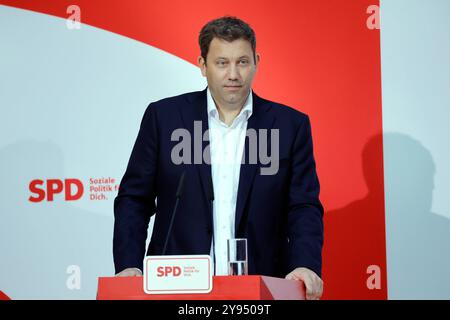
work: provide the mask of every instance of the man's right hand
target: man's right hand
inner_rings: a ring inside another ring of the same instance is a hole
[[[136,268],[127,268],[120,272],[121,273],[116,274],[117,277],[131,277],[142,276],[142,272],[140,269]]]

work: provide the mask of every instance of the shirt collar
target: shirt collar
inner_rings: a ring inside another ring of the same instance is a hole
[[[253,100],[252,91],[251,88],[248,96],[239,114],[236,118],[236,119],[244,115],[246,121],[247,120],[248,120],[252,114],[253,110]],[[214,100],[210,91],[209,86],[207,89],[207,107],[208,115],[220,121],[218,111]]]

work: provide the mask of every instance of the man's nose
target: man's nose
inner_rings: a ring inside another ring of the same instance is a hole
[[[240,79],[239,71],[236,65],[232,64],[230,64],[228,77],[230,81],[235,81]]]

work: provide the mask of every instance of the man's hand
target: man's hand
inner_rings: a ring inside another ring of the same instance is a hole
[[[304,282],[306,289],[306,300],[318,300],[321,298],[323,291],[323,282],[321,278],[314,272],[307,268],[301,267],[295,269],[286,276],[286,279],[291,280],[300,280]]]
[[[121,277],[129,277],[142,276],[142,272],[140,269],[136,268],[127,268],[120,272],[121,273],[116,274],[116,276]]]

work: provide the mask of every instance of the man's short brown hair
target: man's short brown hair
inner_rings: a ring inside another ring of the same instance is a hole
[[[254,30],[245,22],[236,17],[229,16],[225,16],[208,22],[201,30],[199,37],[199,43],[201,51],[201,55],[206,63],[206,59],[211,42],[215,37],[221,39],[231,42],[238,39],[243,39],[250,42],[253,52],[254,60],[256,64],[256,38]]]

